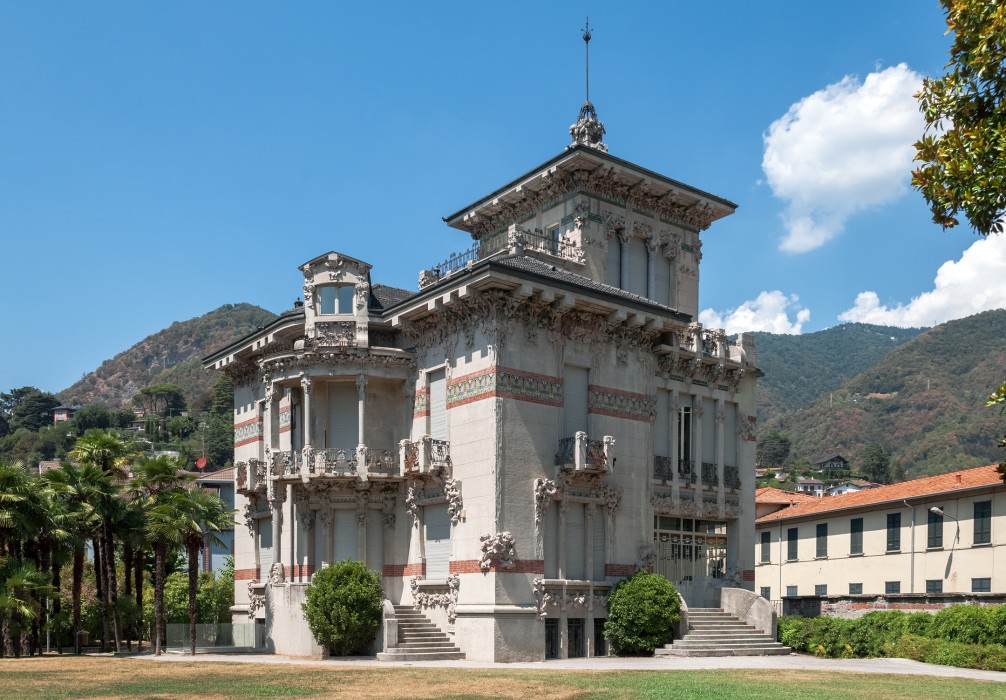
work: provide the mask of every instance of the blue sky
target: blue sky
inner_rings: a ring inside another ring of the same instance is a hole
[[[807,333],[851,320],[925,326],[1003,304],[1006,292],[994,289],[1006,259],[999,240],[982,241],[963,227],[946,233],[930,222],[924,201],[907,186],[913,143],[922,127],[910,96],[920,79],[943,70],[950,40],[936,2],[528,3],[0,2],[0,235],[4,252],[0,302],[7,341],[0,344],[0,391],[26,384],[57,392],[150,333],[228,303],[249,302],[279,313],[301,292],[298,265],[332,248],[375,264],[374,281],[415,289],[418,271],[470,245],[464,234],[447,228],[440,219],[562,151],[583,99],[583,14],[591,14],[591,92],[612,154],[734,201],[740,209],[704,234],[700,303],[707,326]]]

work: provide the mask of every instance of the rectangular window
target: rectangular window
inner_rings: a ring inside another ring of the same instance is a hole
[[[972,578],[972,592],[991,592],[991,578],[986,577],[984,578]]]
[[[943,531],[944,519],[943,515],[934,512],[931,510],[928,511],[928,531],[927,548],[932,549],[942,548],[943,544]]]
[[[891,595],[892,594],[900,594],[901,588],[900,581],[886,581],[885,584],[885,594]]]
[[[798,558],[798,528],[789,528],[787,531],[787,561],[796,561]]]
[[[849,595],[861,595],[863,591],[863,583],[849,583]]]
[[[850,521],[850,555],[858,555],[863,553],[863,518],[855,518]]]
[[[943,582],[940,578],[935,580],[926,580],[926,594],[935,594],[943,592]]]
[[[771,587],[760,587],[760,596],[767,600],[771,600]]]
[[[827,596],[827,584],[819,584],[815,586],[815,596]]]
[[[763,531],[760,535],[761,555],[760,559],[762,563],[769,563],[771,560],[771,532],[767,531]]]
[[[336,286],[322,286],[317,289],[318,297],[318,312],[323,315],[336,314]]]
[[[679,461],[687,461],[691,459],[691,408],[687,406],[680,408],[678,419],[678,453]]]
[[[827,523],[821,523],[816,525],[816,557],[821,558],[826,558],[828,555],[828,527]]]
[[[796,597],[798,594],[798,586],[786,586],[786,597]]]
[[[887,552],[893,552],[900,551],[901,547],[901,513],[892,513],[887,515]]]
[[[568,438],[574,437],[578,431],[588,432],[588,403],[589,369],[567,365],[564,369],[563,396],[563,437]]]
[[[974,522],[973,544],[987,544],[991,542],[991,501],[974,502],[973,522]]]

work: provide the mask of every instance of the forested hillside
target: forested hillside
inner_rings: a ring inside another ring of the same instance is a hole
[[[792,439],[791,460],[811,459],[837,452],[852,460],[854,466],[865,446],[876,441],[892,455],[892,462],[904,469],[908,478],[994,463],[1004,458],[997,445],[1005,423],[996,410],[984,407],[985,401],[1006,376],[1006,310],[995,310],[940,325],[893,349],[875,364],[833,389],[821,380],[817,399],[805,408],[774,414],[762,423],[762,430],[779,429]],[[809,372],[785,379],[787,386],[816,382],[816,374]],[[759,345],[759,361],[762,365],[781,360]]]
[[[133,397],[143,388],[152,384],[170,383],[180,385],[188,406],[199,408],[208,401],[213,384],[218,377],[202,369],[201,358],[272,321],[277,316],[259,307],[243,303],[223,306],[200,317],[173,324],[167,328],[146,338],[127,350],[104,362],[99,368],[59,394],[60,399],[67,404],[100,404],[113,408],[131,406]]]

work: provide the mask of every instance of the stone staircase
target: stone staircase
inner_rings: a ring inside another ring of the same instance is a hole
[[[695,657],[783,655],[792,653],[792,649],[777,642],[772,636],[761,631],[718,608],[690,608],[687,615],[689,629],[682,639],[656,650],[655,654],[659,656],[672,656]]]
[[[398,646],[377,654],[378,661],[424,661],[457,660],[465,659],[465,654],[452,642],[450,638],[420,612],[409,606],[394,606],[398,629]]]

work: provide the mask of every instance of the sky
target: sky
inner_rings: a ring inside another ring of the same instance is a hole
[[[931,222],[927,204],[909,185],[913,147],[925,128],[913,97],[923,78],[942,73],[951,39],[936,0],[848,0],[844,2],[454,3],[236,2],[0,2],[0,318],[6,331],[0,346],[0,391],[27,385],[58,392],[155,331],[230,303],[249,302],[279,314],[302,292],[299,265],[331,249],[370,262],[373,282],[417,289],[418,272],[471,245],[466,233],[447,228],[441,219],[563,151],[584,97],[583,15],[590,15],[590,97],[607,129],[609,153],[739,204],[738,211],[703,233],[699,318],[707,327],[805,334],[850,321],[901,326],[929,326],[1006,304],[1006,239],[978,237],[964,225],[946,232]]]

